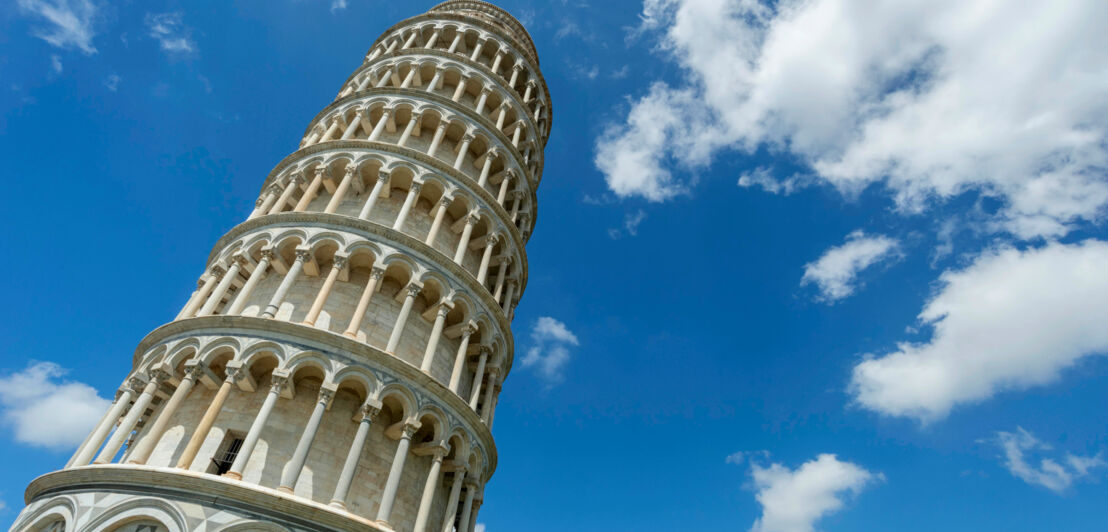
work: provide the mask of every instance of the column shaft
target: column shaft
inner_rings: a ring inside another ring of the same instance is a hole
[[[189,394],[200,374],[197,369],[187,371],[171,397],[161,410],[153,424],[140,441],[128,458],[128,463],[145,464],[180,404]]]
[[[186,469],[190,468],[199,450],[221,410],[224,403],[231,390],[234,381],[237,375],[237,370],[228,370],[228,376],[223,382],[186,446],[176,465],[177,468]]]
[[[303,269],[304,263],[308,260],[309,256],[307,251],[298,251],[296,260],[290,268],[262,314],[262,318],[274,318],[287,293]]]
[[[122,414],[123,410],[129,405],[134,392],[130,388],[125,388],[88,439],[87,443],[78,451],[70,463],[72,467],[88,465],[99,449],[110,431]]]
[[[331,398],[333,392],[321,388],[317,402],[293,454],[292,458],[286,466],[279,488],[279,491],[292,492],[305,464],[310,448],[318,430],[322,417]]]
[[[152,378],[145,385],[142,392],[138,397],[127,414],[94,462],[98,464],[110,463],[131,433],[148,406],[157,390],[160,379]]]
[[[419,285],[409,285],[407,288],[407,294],[403,303],[385,350],[388,354],[395,354],[396,347],[397,348],[416,296],[420,290]]]
[[[426,528],[439,478],[444,454],[442,451],[438,451],[434,454],[431,467],[428,473],[425,483],[417,513],[416,521],[412,531],[416,532],[424,532]]]
[[[355,339],[361,323],[368,308],[369,303],[378,283],[383,276],[385,270],[374,268],[371,273],[349,324],[343,335]]]
[[[378,513],[376,519],[382,522],[388,522],[396,496],[400,480],[410,445],[411,438],[414,432],[414,427],[409,425],[405,427],[398,443],[387,480],[384,488]]]

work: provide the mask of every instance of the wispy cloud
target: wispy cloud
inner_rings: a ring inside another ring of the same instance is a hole
[[[95,54],[97,50],[92,42],[95,35],[93,25],[98,13],[98,7],[89,0],[19,0],[18,4],[21,11],[45,20],[49,26],[34,29],[34,35],[59,48],[68,49],[78,49],[88,55]]]
[[[118,88],[121,81],[121,77],[114,73],[110,74],[104,79],[103,84],[108,90],[112,92],[117,92]]]
[[[844,244],[830,248],[817,260],[806,265],[800,285],[816,284],[820,291],[820,300],[830,304],[852,295],[856,289],[858,275],[864,270],[884,260],[896,257],[899,244],[897,240],[881,235],[867,235],[859,230],[849,234]]]
[[[607,231],[611,239],[617,239],[621,237],[625,234],[629,236],[637,236],[639,226],[647,217],[646,210],[639,209],[625,215],[622,228],[611,228]]]
[[[55,450],[64,450],[72,448],[80,443],[107,409],[110,401],[99,397],[95,389],[84,383],[65,380],[66,371],[56,364],[48,362],[33,362],[21,371],[0,377],[0,420],[11,430],[10,434],[19,443]]]
[[[1037,249],[1000,248],[985,252],[963,269],[943,272],[937,292],[919,314],[920,324],[934,328],[929,341],[917,343],[901,342],[893,352],[869,357],[854,367],[850,389],[859,405],[884,415],[911,417],[925,423],[946,417],[954,406],[987,400],[999,392],[1042,386],[1057,380],[1061,372],[1083,359],[1108,352],[1108,258],[1108,242],[1091,240],[1076,244],[1053,243]]]
[[[1029,484],[1041,486],[1057,493],[1061,493],[1071,487],[1076,481],[1089,478],[1092,470],[1108,467],[1108,463],[1098,454],[1094,456],[1080,456],[1067,453],[1060,463],[1052,458],[1041,458],[1037,466],[1029,463],[1027,454],[1052,450],[1051,446],[1039,440],[1032,434],[1018,426],[1015,433],[998,432],[996,442],[1004,454],[1004,464],[1010,473]]]
[[[148,35],[158,41],[162,50],[171,54],[190,54],[197,51],[197,46],[191,38],[191,30],[184,25],[182,12],[170,12],[158,14],[147,14],[145,19]]]
[[[55,73],[61,73],[63,70],[63,65],[59,56],[53,53],[50,58],[51,60],[51,67]]]
[[[330,8],[330,12],[334,13],[341,10],[345,10],[347,7],[347,0],[332,0]]]
[[[834,454],[820,454],[816,459],[808,461],[794,470],[776,462],[763,467],[757,460],[751,460],[751,472],[756,499],[762,507],[762,514],[751,527],[751,532],[814,532],[817,520],[843,509],[846,496],[856,496],[867,487],[885,478],[879,473],[873,473],[855,464],[839,460]]]
[[[535,323],[531,332],[531,338],[532,344],[521,362],[523,367],[535,369],[541,379],[545,381],[548,387],[562,382],[564,369],[571,357],[570,348],[578,346],[579,342],[575,334],[568,329],[564,323],[551,317],[540,317]]]

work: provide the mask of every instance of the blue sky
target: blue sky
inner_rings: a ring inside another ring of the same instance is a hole
[[[518,361],[504,387],[494,430],[501,458],[479,516],[487,530],[750,530],[765,532],[877,530],[1102,530],[1108,450],[1108,298],[1108,159],[1107,6],[1094,0],[1030,6],[999,2],[916,2],[647,0],[640,2],[501,2],[527,25],[535,40],[555,108],[536,230],[528,246],[531,280],[515,317]],[[0,368],[1,523],[15,519],[28,481],[63,464],[124,375],[137,341],[181,309],[215,240],[248,215],[265,174],[296,146],[308,121],[327,104],[381,31],[433,2],[92,2],[88,0],[17,0],[0,8],[0,156],[5,163],[6,303],[0,310],[5,349]]]

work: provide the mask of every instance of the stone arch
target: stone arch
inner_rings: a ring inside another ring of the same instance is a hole
[[[249,520],[240,520],[218,529],[218,532],[291,532],[287,527],[271,522]]]
[[[159,523],[170,532],[187,532],[189,528],[184,513],[174,503],[161,499],[144,497],[125,501],[93,519],[83,530],[90,532],[112,532],[131,522],[142,520],[151,520]]]
[[[78,505],[73,498],[67,495],[62,495],[49,500],[33,511],[24,516],[21,520],[13,524],[12,530],[19,530],[25,532],[56,532],[46,527],[59,521],[63,522],[63,528],[57,532],[75,531],[75,516]]]

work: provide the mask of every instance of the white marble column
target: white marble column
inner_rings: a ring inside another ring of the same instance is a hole
[[[424,355],[422,361],[420,370],[426,373],[430,373],[433,364],[435,351],[440,340],[446,317],[452,308],[445,303],[440,303]]]
[[[494,290],[493,295],[494,300],[498,303],[500,303],[505,283],[505,277],[513,258],[509,255],[504,257],[501,259],[497,279]]]
[[[280,194],[277,188],[271,185],[266,191],[266,195],[261,200],[261,201],[247,219],[253,219],[266,213],[276,201]]]
[[[357,165],[351,164],[345,168],[345,173],[343,178],[340,182],[324,210],[324,213],[331,214],[335,213],[345,197],[345,195],[355,178],[357,170]]]
[[[420,118],[419,116],[413,114],[410,118],[400,138],[397,143],[397,146],[401,147],[405,147],[408,141],[409,141]]]
[[[439,446],[432,451],[432,464],[428,472],[417,513],[415,524],[413,528],[413,532],[425,532],[436,489],[438,485],[443,460],[447,452],[446,448]]]
[[[416,297],[422,289],[421,285],[414,283],[410,283],[405,289],[407,293],[386,347],[385,351],[390,354],[394,354],[399,342]]]
[[[144,464],[147,460],[164,433],[169,422],[182,402],[188,395],[196,382],[204,372],[204,367],[196,360],[192,360],[187,363],[184,375],[178,384],[173,394],[162,408],[153,423],[128,457],[128,463],[139,464]]]
[[[504,312],[507,312],[511,306],[514,295],[514,292],[516,288],[516,281],[513,279],[509,279],[507,282],[507,287],[506,296],[502,303]]]
[[[514,170],[509,169],[505,174],[500,186],[496,202],[502,206],[510,186],[510,183],[517,177]]]
[[[401,230],[406,219],[420,194],[422,184],[418,182],[413,182],[410,186],[397,217],[391,229],[399,231]]]
[[[405,77],[400,86],[400,88],[405,89],[410,88],[414,80],[415,76],[417,72],[417,65],[412,65],[409,69],[408,73]]]
[[[423,48],[433,49],[438,40],[441,35],[441,28],[435,28],[432,33],[432,35],[425,44]]]
[[[381,116],[375,125],[373,130],[367,140],[376,142],[384,130],[392,113],[392,109],[384,109]]]
[[[321,165],[315,169],[313,178],[302,196],[294,208],[293,212],[302,212],[306,210],[311,201],[314,200],[318,192],[327,173],[327,168]]]
[[[467,84],[467,80],[464,78],[460,78],[459,81],[451,98],[453,102],[459,102],[465,92]]]
[[[440,198],[431,227],[425,240],[425,244],[432,246],[441,227],[444,218],[449,206],[453,202],[453,198],[444,195]]]
[[[261,258],[230,306],[225,313],[227,315],[238,315],[246,305],[250,296],[260,281],[265,275],[274,256],[273,250],[268,249],[264,249],[260,251]]]
[[[303,322],[305,325],[314,326],[328,298],[339,275],[346,266],[348,257],[336,254],[334,257],[331,268],[324,282]]]
[[[470,56],[469,60],[476,62],[480,56],[482,50],[485,43],[485,41],[478,40],[474,49]]]
[[[437,127],[427,151],[427,155],[433,158],[436,158],[436,154],[438,147],[439,147],[444,136],[448,125],[444,122],[441,121]]]
[[[336,390],[322,387],[317,397],[317,402],[294,451],[292,458],[286,466],[278,490],[288,493],[292,493],[305,464],[310,448],[318,430],[323,414],[328,407]]]
[[[453,260],[456,264],[461,265],[465,256],[465,255],[473,229],[479,218],[478,214],[471,213],[466,217],[464,226]]]
[[[513,64],[512,73],[508,83],[509,87],[512,87],[515,91],[515,86],[518,80],[520,74],[523,69],[522,65],[519,63]]]
[[[475,497],[477,489],[477,485],[475,481],[465,480],[466,494],[463,505],[462,514],[459,520],[459,527],[458,532],[469,532],[469,524],[472,513],[474,497]]]
[[[447,51],[449,53],[455,53],[463,38],[463,33],[458,32],[452,42]]]
[[[433,92],[438,89],[442,78],[442,70],[437,68],[436,67],[435,73],[432,78],[426,89],[426,92]]]
[[[394,503],[411,442],[412,437],[418,428],[418,424],[404,424],[383,492],[376,520],[384,523],[388,523]]]
[[[373,267],[369,276],[369,278],[347,328],[343,335],[352,338],[356,338],[358,330],[368,308],[371,298],[384,274],[385,270],[378,267]]]
[[[484,386],[484,396],[482,404],[482,408],[480,415],[485,421],[487,426],[488,420],[488,414],[492,404],[492,399],[495,387],[498,385],[499,379],[499,368],[495,366],[488,368],[488,378]]]
[[[466,363],[468,347],[471,335],[477,331],[477,327],[472,322],[466,324],[462,329],[462,334],[458,351],[457,352],[454,365],[449,383],[449,389],[456,394],[460,395],[459,387]]]
[[[302,174],[297,174],[290,177],[281,195],[275,204],[273,205],[268,214],[277,214],[283,210],[290,200],[292,195],[299,186],[304,180]]]
[[[205,302],[218,281],[222,278],[224,271],[221,266],[215,265],[209,271],[206,279],[178,316],[178,319],[193,317],[203,302]]]
[[[458,150],[456,158],[453,164],[453,168],[460,171],[470,144],[474,140],[474,136],[470,133],[466,133],[461,140],[460,144],[458,146]]]
[[[448,499],[443,522],[442,532],[452,532],[453,525],[457,518],[460,495],[463,482],[467,471],[464,465],[454,470],[454,477]]]
[[[190,468],[201,446],[206,438],[234,384],[242,375],[243,369],[239,367],[227,367],[226,372],[226,377],[195,430],[178,460],[176,467],[182,469]]]
[[[360,110],[357,110],[352,118],[341,136],[341,140],[349,140],[353,138],[360,124],[359,114],[364,111]]]
[[[70,467],[77,467],[88,465],[99,450],[105,439],[122,414],[124,410],[130,403],[135,391],[128,385],[121,388],[116,400],[82,447],[71,460]]]
[[[348,494],[361,456],[364,451],[365,444],[370,426],[381,410],[378,406],[366,403],[359,410],[361,417],[358,428],[350,447],[338,480],[330,505],[336,507],[345,509],[345,500]]]
[[[485,368],[488,356],[488,349],[482,346],[480,353],[476,370],[474,376],[469,403],[471,409],[476,410],[478,401],[480,394],[485,371]]]
[[[204,316],[213,314],[216,308],[222,300],[233,282],[237,279],[242,266],[241,258],[233,257],[231,260],[231,264],[223,275],[219,283],[210,295],[205,303],[198,312],[196,316]]]
[[[296,249],[296,259],[288,271],[266,307],[262,315],[263,318],[274,318],[292,285],[297,279],[303,269],[305,263],[311,260],[311,251],[306,249]]]
[[[372,189],[367,198],[365,203],[358,216],[361,220],[368,220],[376,201],[380,195],[383,189],[388,183],[390,178],[390,174],[383,170],[379,170],[378,176]]]
[[[486,154],[478,180],[478,186],[484,188],[488,180],[489,175],[493,162],[500,156],[499,151],[495,148],[490,148]]]
[[[491,92],[491,90],[487,88],[483,88],[478,98],[475,108],[476,113],[480,115],[484,115],[484,108],[487,102],[487,99]]]
[[[286,390],[291,383],[288,375],[273,373],[271,377],[269,390],[242,443],[234,461],[229,471],[223,475],[235,479],[241,479],[247,464],[250,458],[277,400]]]
[[[478,270],[477,277],[477,282],[483,285],[486,279],[491,259],[492,253],[496,245],[499,241],[499,235],[494,233],[487,236],[483,253]]]

